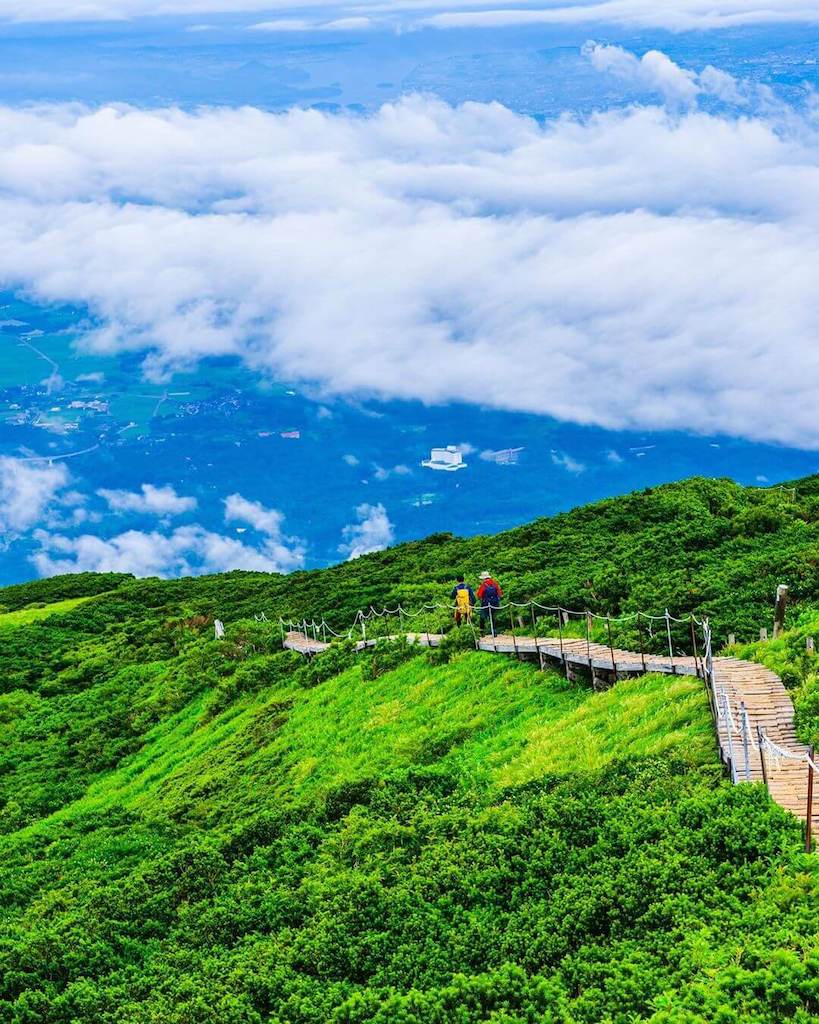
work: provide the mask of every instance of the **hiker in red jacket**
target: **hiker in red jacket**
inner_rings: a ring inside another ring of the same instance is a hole
[[[477,596],[481,606],[480,611],[482,629],[488,620],[493,635],[495,630],[496,612],[500,605],[500,601],[503,594],[500,584],[487,572],[480,573],[481,584],[477,592]]]

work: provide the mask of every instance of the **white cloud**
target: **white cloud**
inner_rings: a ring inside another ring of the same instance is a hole
[[[65,528],[79,528],[88,523],[99,522],[101,517],[77,508],[68,522],[53,516],[45,522],[48,528],[35,529],[31,537],[39,545],[30,558],[41,576],[88,571],[108,572],[130,572],[138,576],[177,576],[230,571],[236,569],[272,572],[288,572],[303,567],[305,560],[304,541],[283,535],[284,516],[279,512],[233,493],[224,501],[225,522],[247,522],[263,536],[255,546],[194,524],[178,527],[171,531],[128,530],[109,537],[94,534],[70,535]],[[190,511],[197,505],[193,499],[178,496],[171,487],[159,488],[143,485],[140,492],[98,491],[113,511],[149,513],[164,516]],[[59,497],[62,504],[75,503],[70,493]],[[38,523],[31,517],[20,525],[26,529]]]
[[[0,547],[17,535],[41,523],[49,508],[69,481],[68,471],[62,463],[49,464],[38,462],[31,462],[0,455]]]
[[[401,476],[411,475],[412,471],[409,467],[404,464],[398,464],[389,468],[375,464],[374,469],[374,478],[378,481],[385,481],[394,475]]]
[[[139,492],[100,488],[96,493],[106,501],[111,511],[116,512],[146,514],[161,516],[175,516],[191,511],[198,506],[195,498],[178,495],[173,487],[169,485],[158,487],[151,484],[142,484]]]
[[[363,16],[349,16],[326,22],[320,25],[321,30],[328,31],[365,31],[376,27],[376,23],[370,18]]]
[[[0,0],[0,19],[16,22],[83,21],[115,21],[141,17],[251,12],[274,9],[284,5],[276,0],[37,0],[33,3],[26,0]],[[288,0],[287,6],[299,6],[299,0]],[[198,25],[191,28],[202,30],[211,26]]]
[[[372,505],[367,503],[359,505],[356,509],[357,522],[343,527],[344,542],[339,546],[339,552],[348,556],[349,561],[366,554],[384,549],[395,541],[394,528],[388,517],[385,507],[381,504]]]
[[[551,451],[551,460],[554,465],[563,469],[567,472],[573,475],[579,475],[586,471],[586,465],[566,453]]]
[[[279,115],[251,109],[202,111],[62,108],[0,109],[0,214],[4,227],[0,284],[22,286],[43,300],[87,303],[101,327],[86,342],[102,352],[148,349],[145,372],[157,377],[209,355],[236,355],[261,373],[315,384],[315,394],[477,403],[617,429],[678,429],[819,447],[819,423],[812,411],[819,360],[815,337],[819,303],[811,269],[819,260],[819,133],[811,115],[771,108],[739,118],[645,106],[541,124],[494,104],[452,107],[430,98],[410,97],[365,118],[297,109]]]
[[[38,530],[33,534],[40,547],[30,558],[41,576],[88,571],[103,572],[129,572],[139,576],[176,576],[223,572],[236,569],[272,572],[289,572],[304,565],[304,550],[300,547],[288,548],[269,539],[259,547],[251,547],[235,539],[193,525],[180,527],[169,533],[130,530],[109,538],[88,534],[74,537]]]
[[[657,50],[649,50],[640,58],[619,46],[602,44],[590,41],[583,46],[583,53],[595,69],[630,82],[643,89],[659,93],[670,106],[691,107],[702,95],[713,96],[725,103],[737,106],[746,106],[754,97],[761,102],[774,103],[772,93],[767,86],[743,82],[709,64],[699,73],[681,67]]]
[[[672,0],[660,4],[653,0],[600,0],[590,3],[581,0],[499,9],[492,6],[498,0],[356,0],[352,2],[309,0],[35,0],[0,0],[0,19],[15,22],[109,20],[176,15],[202,16],[225,14],[286,12],[306,8],[323,17],[320,29],[339,23],[358,29],[368,20],[365,12],[376,13],[400,28],[427,24],[439,28],[468,27],[500,27],[512,25],[612,23],[640,27],[657,27],[679,31],[777,23],[816,23],[819,19],[819,6],[815,0]],[[204,31],[213,27],[206,23],[190,25],[189,31]],[[425,10],[436,12],[430,16],[423,16]],[[293,21],[283,17],[278,21]]]
[[[351,454],[346,454],[342,456],[343,461],[349,466],[352,467],[358,466],[360,461],[355,455]]]
[[[248,27],[251,31],[268,32],[274,33],[283,32],[299,32],[308,31],[314,26],[310,20],[300,19],[283,18],[271,20],[254,24]]]
[[[666,100],[683,105],[693,105],[701,91],[695,73],[676,64],[664,54],[656,50],[650,50],[640,58],[616,45],[603,45],[589,41],[582,50],[596,70],[606,72],[636,84],[643,88],[659,92]]]
[[[248,26],[249,30],[266,32],[315,31],[367,31],[376,27],[376,23],[371,19],[365,16],[351,16],[325,21],[287,18],[277,19],[256,23]]]
[[[753,91],[747,84],[720,70],[709,65],[700,72],[696,77],[700,89],[703,93],[714,96],[726,103],[733,104],[739,106],[746,105],[749,101],[748,93]],[[754,88],[767,90],[767,87],[754,86]]]
[[[624,461],[623,457],[615,450],[611,449],[606,452],[606,459],[610,464],[617,465],[622,464]]]
[[[545,7],[491,8],[492,0],[482,4],[478,1],[466,4],[471,10],[450,9],[419,20],[418,24],[442,29],[455,28],[500,28],[512,26],[610,23],[637,27],[660,28],[677,31],[724,29],[744,25],[817,23],[819,19],[819,5],[813,0],[777,0],[761,3],[750,0],[723,0],[714,4],[708,0],[678,0],[667,3],[658,3],[654,0],[601,0],[595,3],[558,3]],[[462,5],[451,2],[446,7],[457,8]]]
[[[271,537],[279,537],[284,519],[283,514],[277,510],[267,508],[257,501],[251,501],[245,498],[241,494],[235,493],[225,498],[225,522],[241,521],[247,523],[258,531]]]

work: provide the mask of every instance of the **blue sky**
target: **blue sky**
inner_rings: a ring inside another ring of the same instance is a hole
[[[199,0],[51,0],[35,5],[0,0],[0,206],[6,235],[0,257],[0,582],[63,571],[116,569],[155,574],[318,565],[432,531],[487,532],[594,498],[700,471],[766,485],[818,468],[819,421],[815,415],[819,166],[816,5],[605,0],[595,4],[395,3],[280,5]],[[469,467],[454,475],[419,466],[438,444],[460,445]]]

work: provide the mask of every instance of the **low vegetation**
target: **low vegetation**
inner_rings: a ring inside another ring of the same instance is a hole
[[[803,854],[800,822],[772,803],[761,786],[732,786],[721,776],[703,686],[694,678],[646,676],[599,693],[536,666],[474,651],[469,630],[451,633],[440,652],[387,642],[362,655],[343,642],[309,662],[281,649],[277,616],[332,612],[345,624],[362,604],[434,598],[446,592],[455,569],[492,568],[515,596],[616,611],[639,608],[707,612],[725,629],[749,638],[769,621],[774,584],[788,581],[795,597],[784,638],[739,650],[781,672],[797,698],[802,734],[818,734],[816,669],[804,639],[819,630],[819,594],[813,561],[815,480],[798,483],[795,502],[786,492],[746,491],[724,481],[695,481],[603,503],[489,539],[432,538],[324,571],[285,578],[239,573],[199,580],[135,581],[121,576],[58,579],[0,591],[0,939],[1,1024],[479,1024],[706,1024],[770,1024],[819,1021],[816,857]],[[226,640],[214,640],[213,616],[227,622]]]

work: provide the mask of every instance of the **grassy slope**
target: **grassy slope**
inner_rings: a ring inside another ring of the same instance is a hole
[[[368,1021],[547,1021],[554,1002],[563,1021],[638,1020],[661,992],[711,977],[707,1001],[727,1006],[734,952],[751,927],[741,916],[783,898],[779,889],[796,881],[781,858],[798,843],[798,827],[757,791],[744,797],[717,780],[707,705],[697,680],[646,676],[600,694],[513,660],[467,651],[433,656],[394,649],[361,658],[336,651],[306,667],[294,656],[263,652],[264,627],[254,626],[240,653],[196,634],[178,656],[198,680],[141,735],[137,749],[96,774],[82,792],[33,824],[12,830],[0,844],[5,867],[0,894],[0,1021],[147,1022]],[[175,661],[143,664],[127,701],[132,717],[147,713],[174,684]],[[77,701],[101,702],[94,689],[46,699],[81,714]],[[52,765],[35,759],[17,782],[18,795]],[[796,916],[786,946],[802,949],[804,926]],[[755,1017],[741,998],[742,1019],[771,1021],[766,1000]],[[212,681],[207,667],[216,655],[230,670]],[[719,943],[691,935],[692,924],[721,936]],[[44,710],[36,703],[17,716],[17,725]],[[765,957],[778,941],[765,935]]]
[[[380,777],[399,767],[437,763],[456,773],[467,784],[490,789],[529,782],[549,772],[574,772],[598,768],[617,757],[673,754],[700,765],[713,758],[713,740],[705,696],[697,680],[654,676],[622,683],[615,692],[595,693],[525,665],[474,653],[462,655],[446,666],[430,666],[423,655],[376,679],[366,679],[357,665],[309,691],[286,685],[262,691],[202,725],[203,700],[197,699],[147,734],[143,748],[118,770],[100,777],[78,803],[59,813],[97,812],[115,805],[150,814],[160,809],[171,817],[213,821],[255,810],[263,802],[310,804],[340,785]]]
[[[93,598],[89,596],[71,598],[47,604],[42,607],[28,608],[4,613],[0,613],[0,629],[23,626],[49,617],[53,615],[60,615],[74,610]]]
[[[455,565],[501,571],[513,594],[628,607],[708,603],[727,625],[757,624],[784,565],[802,607],[793,611],[794,636],[748,655],[778,659],[802,694],[812,676],[795,654],[814,625],[814,480],[795,503],[719,481],[697,481],[609,502],[486,540],[430,539],[320,573],[281,578],[239,573],[200,581],[57,580],[14,589],[5,607],[99,596],[2,629],[0,711],[0,1024],[210,1024],[414,1022],[689,1024],[819,1020],[819,948],[813,911],[819,894],[816,861],[799,856],[799,826],[759,789],[719,783],[705,701],[696,681],[651,676],[597,695],[513,661],[468,651],[407,657],[404,647],[358,658],[339,649],[306,665],[276,648],[277,627],[238,619],[255,611],[347,611],[371,600],[440,596]],[[216,644],[204,616],[216,612],[229,621],[229,642]]]

